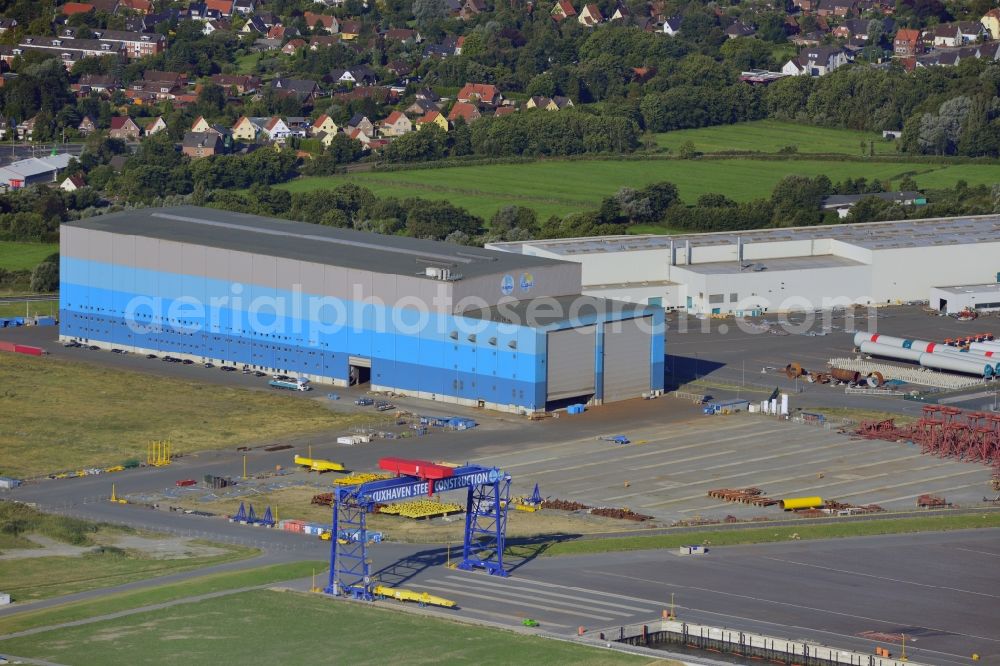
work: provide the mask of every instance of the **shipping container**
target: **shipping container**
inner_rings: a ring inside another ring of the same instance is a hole
[[[14,351],[17,353],[36,356],[40,356],[45,352],[42,348],[31,346],[15,344],[14,347]]]

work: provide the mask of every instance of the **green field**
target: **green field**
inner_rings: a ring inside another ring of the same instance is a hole
[[[51,301],[40,301],[0,303],[0,317],[19,317],[41,315],[54,316],[58,316],[59,304],[57,300]]]
[[[927,517],[849,521],[815,525],[782,526],[695,532],[680,532],[673,534],[551,542],[527,546],[513,545],[505,551],[516,557],[528,557],[540,554],[548,556],[593,554],[598,553],[671,548],[692,544],[719,546],[777,542],[793,540],[807,540],[980,528],[1000,528],[1000,511],[966,515],[933,515]]]
[[[169,439],[176,454],[269,441],[277,437],[347,427],[366,417],[331,413],[320,401],[267,392],[233,388],[114,369],[77,361],[4,354],[2,360],[5,389],[0,395],[0,475],[28,477],[64,470],[115,465],[130,457],[144,460],[149,441]],[[192,373],[220,372],[216,369],[191,368]],[[109,352],[78,350],[80,354],[100,354]]]
[[[90,664],[176,664],[183,649],[183,662],[195,664],[350,664],[354,666],[394,664],[529,664],[533,666],[570,663],[581,666],[652,663],[650,659],[547,639],[370,606],[299,593],[255,590],[23,637],[0,641],[0,652],[82,666]]]
[[[86,619],[106,614],[168,602],[188,597],[304,578],[316,571],[318,584],[327,564],[319,561],[304,561],[261,567],[245,570],[200,576],[186,581],[104,596],[93,600],[73,602],[38,610],[0,617],[0,635]]]
[[[134,530],[53,514],[42,513],[26,505],[12,502],[0,502],[0,532],[6,558],[0,558],[0,580],[14,601],[29,601],[122,584],[247,558],[258,553],[256,549],[183,540],[159,534],[141,533]]]
[[[114,549],[108,550],[95,549],[91,552],[76,557],[52,556],[0,560],[0,576],[4,591],[10,593],[14,601],[30,601],[119,585],[127,583],[206,567],[246,558],[257,554],[258,550],[237,546],[216,546],[212,547],[224,548],[227,554],[161,559],[136,552],[121,553]]]
[[[876,155],[896,155],[896,143],[883,139],[879,133],[821,127],[769,120],[763,120],[743,123],[661,133],[656,135],[657,145],[676,153],[683,142],[691,141],[698,151],[706,154],[739,151],[749,151],[765,153],[776,153],[785,146],[796,145],[798,154],[842,154],[852,156],[862,156],[861,141],[865,142],[865,156],[870,146],[874,148]]]
[[[28,243],[8,241],[0,241],[0,269],[13,270],[31,270],[39,263],[52,254],[58,253],[60,246],[56,243]]]
[[[817,176],[824,173],[833,181],[862,177],[896,182],[906,175],[913,175],[920,188],[951,187],[960,179],[974,185],[1000,182],[1000,164],[934,164],[864,161],[705,159],[701,160],[548,160],[522,164],[509,164],[384,172],[370,172],[349,175],[298,179],[278,187],[296,192],[335,187],[345,182],[353,182],[373,190],[378,196],[413,197],[450,201],[488,220],[500,207],[516,204],[534,208],[540,219],[595,209],[601,200],[625,186],[639,188],[654,182],[669,181],[676,184],[683,200],[693,203],[702,193],[721,193],[740,201],[769,197],[775,183],[787,175]]]

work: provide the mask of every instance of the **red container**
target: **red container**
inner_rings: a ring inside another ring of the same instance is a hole
[[[15,344],[13,351],[23,354],[37,356],[41,356],[44,350],[42,348],[31,346]]]
[[[8,342],[0,342],[0,351],[15,352],[15,344]]]
[[[183,480],[179,480],[175,482],[175,485],[179,487],[184,487],[193,486],[197,484],[196,480],[192,479],[187,479]]]

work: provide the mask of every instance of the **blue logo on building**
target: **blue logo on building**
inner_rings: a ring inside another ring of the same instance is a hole
[[[520,289],[526,292],[533,288],[535,283],[533,275],[529,272],[521,273],[520,280]]]
[[[514,289],[514,278],[510,275],[504,275],[501,281],[501,291],[503,295],[511,295]]]

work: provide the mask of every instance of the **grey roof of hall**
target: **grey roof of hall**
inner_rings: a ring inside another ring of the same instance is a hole
[[[830,254],[820,255],[745,260],[741,263],[736,260],[687,264],[679,264],[674,268],[707,275],[724,274],[736,274],[741,273],[752,274],[764,271],[795,271],[824,268],[850,267],[865,266],[869,265],[848,258]]]
[[[1000,239],[1000,215],[920,219],[856,224],[847,224],[674,235],[627,235],[504,243],[497,243],[492,246],[520,252],[522,246],[533,246],[570,258],[575,255],[661,249],[668,248],[672,239],[679,249],[689,240],[692,246],[718,246],[734,244],[739,236],[745,243],[835,239],[873,250],[996,242]]]
[[[137,209],[65,223],[69,226],[206,246],[381,273],[422,277],[427,267],[448,267],[454,275],[469,278],[550,265],[560,265],[566,262],[428,240],[363,232],[192,206]]]

